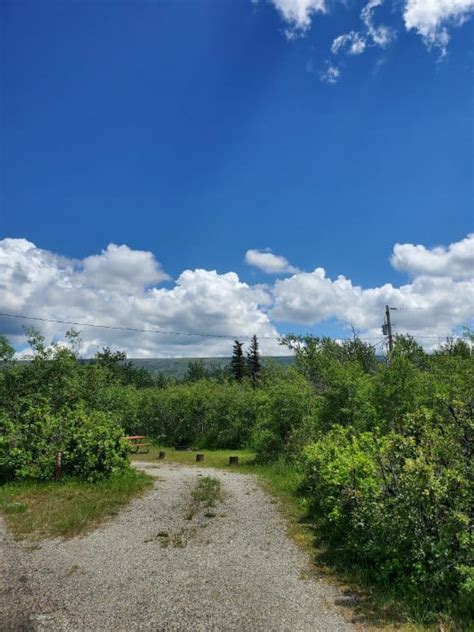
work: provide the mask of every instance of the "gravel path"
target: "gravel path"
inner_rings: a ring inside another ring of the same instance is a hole
[[[0,615],[0,629],[5,630],[64,630],[249,631],[322,631],[341,632],[355,629],[341,615],[334,604],[341,596],[336,589],[316,579],[307,579],[308,559],[286,535],[285,524],[269,498],[258,486],[254,476],[167,464],[156,466],[143,463],[138,465],[159,479],[152,491],[133,502],[116,517],[84,537],[43,541],[38,549],[12,543],[0,532],[0,571],[3,575],[3,621]],[[219,477],[225,494],[223,501],[212,511],[202,509],[190,519],[191,491],[200,476]]]

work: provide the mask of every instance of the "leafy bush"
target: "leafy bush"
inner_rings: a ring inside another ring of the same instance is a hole
[[[296,372],[290,370],[285,378],[275,379],[265,390],[265,396],[261,401],[258,411],[257,422],[252,435],[252,447],[256,450],[258,460],[266,462],[276,460],[282,455],[287,457],[297,454],[303,445],[313,439],[312,417],[316,404],[316,396],[310,385],[304,377]]]
[[[474,497],[472,447],[474,440],[474,420],[472,407],[460,404],[451,410],[441,402],[436,411],[424,409],[405,417],[404,433],[355,432],[352,428],[335,427],[318,442],[306,448],[304,453],[305,487],[322,539],[340,550],[350,559],[368,568],[372,577],[381,583],[389,584],[413,598],[429,600],[432,605],[461,607],[474,614],[473,574],[474,552],[473,523]]]
[[[20,416],[11,417],[4,413],[0,413],[0,480],[50,480],[54,478],[56,451],[62,451],[63,473],[67,476],[89,481],[96,480],[126,465],[128,461],[128,447],[121,427],[113,421],[110,415],[100,412],[86,413],[83,408],[65,409],[60,413],[53,413],[49,404],[43,403],[27,406]]]
[[[127,432],[147,434],[156,440],[169,445],[197,445],[203,448],[240,448],[248,444],[257,416],[258,410],[265,396],[261,389],[253,389],[249,383],[238,384],[234,382],[218,382],[211,380],[200,380],[195,382],[170,385],[164,388],[143,389],[137,390],[121,388],[118,400],[112,396],[104,396],[103,403],[107,410],[114,406],[114,402],[120,401],[116,412]]]

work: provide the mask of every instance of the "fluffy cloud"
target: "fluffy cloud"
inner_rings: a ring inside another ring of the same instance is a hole
[[[414,29],[421,35],[425,42],[429,47],[436,46],[440,48],[443,54],[446,52],[446,47],[449,41],[450,37],[447,26],[458,26],[464,23],[474,11],[474,0],[406,0],[403,14],[406,28],[409,30]]]
[[[407,272],[413,275],[426,275],[447,276],[456,279],[469,278],[474,276],[474,234],[470,234],[466,238],[447,247],[436,247],[428,250],[424,245],[396,244],[391,259],[392,265],[398,270]]]
[[[278,283],[275,289],[275,306],[270,314],[275,319],[290,320],[307,325],[313,325],[330,318],[335,318],[344,323],[353,325],[365,335],[372,339],[381,339],[381,327],[385,305],[397,306],[398,311],[394,312],[393,317],[396,332],[408,332],[427,348],[432,348],[452,332],[455,327],[471,321],[474,315],[474,284],[473,280],[458,282],[445,278],[424,278],[416,279],[413,284],[402,286],[398,288],[388,284],[379,288],[363,289],[343,277],[332,281],[324,276],[324,271],[317,270],[312,273],[306,273]]]
[[[260,306],[270,301],[267,291],[258,286],[252,287],[240,281],[235,273],[220,274],[206,270],[185,270],[170,289],[153,285],[168,278],[151,253],[133,250],[125,246],[111,245],[100,254],[77,261],[66,259],[44,250],[23,239],[4,239],[0,244],[0,311],[10,313],[119,327],[213,334],[219,336],[252,336],[255,332],[261,339],[262,349],[268,353],[282,353],[275,339],[277,332]],[[81,327],[85,341],[84,355],[90,355],[106,344],[124,349],[133,357],[228,355],[232,341],[228,339],[97,329]],[[18,343],[24,340],[21,326],[29,322],[0,317],[1,329]],[[62,339],[68,325],[40,323],[41,331],[49,338]]]
[[[268,274],[285,274],[298,272],[298,269],[290,265],[286,258],[282,256],[276,255],[269,250],[249,249],[245,255],[245,262],[250,265],[258,268]]]
[[[374,288],[355,286],[343,275],[334,280],[329,279],[322,268],[296,274],[289,279],[277,281],[274,288],[274,302],[270,315],[273,319],[311,325],[333,318],[346,323],[350,323],[370,335],[380,336],[380,324],[383,318],[384,306],[388,304],[398,308],[395,319],[399,332],[408,331],[417,336],[428,347],[436,344],[439,338],[449,335],[456,326],[471,322],[474,317],[474,294],[473,235],[446,248],[436,248],[429,250],[422,246],[399,244],[395,246],[391,261],[395,268],[409,272],[416,277],[411,283],[398,287],[388,284]]]
[[[355,285],[346,277],[329,278],[322,267],[310,272],[296,271],[285,258],[266,251],[251,250],[246,253],[246,261],[270,273],[293,274],[290,278],[276,280],[273,286],[248,285],[233,272],[221,274],[211,270],[184,270],[174,282],[160,286],[168,277],[151,253],[112,244],[100,254],[80,260],[68,259],[42,249],[25,239],[5,239],[0,242],[0,312],[127,328],[154,330],[148,332],[80,327],[85,341],[83,355],[92,355],[104,344],[125,350],[132,357],[206,356],[229,355],[233,336],[242,338],[258,334],[264,353],[281,354],[283,350],[277,343],[278,332],[275,321],[311,326],[330,319],[341,322],[341,333],[351,323],[367,336],[381,339],[380,327],[386,303],[399,309],[393,315],[396,331],[413,333],[428,349],[456,328],[474,320],[474,235],[448,246],[429,249],[422,245],[396,244],[391,258],[392,266],[414,277],[399,287],[389,284],[371,288]],[[0,316],[0,331],[10,336],[19,345],[25,341],[21,326],[30,322]],[[40,329],[47,339],[63,340],[67,324],[40,322]],[[200,337],[170,332],[200,333],[213,335]]]
[[[292,39],[305,32],[311,25],[312,14],[319,12],[324,13],[326,10],[326,4],[325,0],[271,0],[272,4],[276,7],[289,27],[285,32],[288,38]]]
[[[82,263],[82,271],[81,278],[86,286],[97,287],[107,287],[109,291],[118,291],[132,294],[143,286],[152,285],[170,278],[163,270],[161,266],[154,258],[151,252],[132,250],[125,245],[118,246],[112,243],[101,254],[87,257]]]
[[[375,288],[364,289],[359,286],[354,286],[350,280],[341,275],[334,281],[325,276],[324,269],[318,268],[310,273],[301,273],[285,280],[277,281],[274,292],[275,302],[270,314],[274,319],[312,325],[331,318],[336,318],[343,322],[352,324],[364,331],[377,330],[380,334],[379,325],[383,318],[385,305],[389,304],[398,308],[397,320],[401,331],[407,330],[414,333],[445,336],[457,325],[468,322],[474,315],[474,279],[457,281],[444,277],[417,277],[412,283],[398,287],[388,284]]]

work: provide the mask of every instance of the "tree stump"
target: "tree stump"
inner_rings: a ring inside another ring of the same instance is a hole
[[[158,459],[165,459],[166,457],[166,452],[162,451],[160,451],[158,455]]]
[[[199,454],[196,454],[196,462],[200,462],[204,461],[204,457],[205,455],[201,453],[197,453]]]
[[[239,463],[239,457],[237,456],[230,456],[229,459],[229,465],[238,465]]]

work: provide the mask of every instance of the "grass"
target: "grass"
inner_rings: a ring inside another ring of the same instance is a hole
[[[166,460],[197,467],[213,467],[221,469],[233,469],[240,470],[246,466],[250,466],[254,460],[255,455],[252,451],[246,450],[199,450],[199,453],[203,453],[205,457],[203,462],[196,462],[196,451],[181,451],[166,447],[158,446],[151,446],[148,454],[133,454],[132,459],[140,461],[156,463],[158,460],[158,453],[163,449],[166,453]],[[228,463],[230,455],[235,455],[239,457],[239,466],[229,466]]]
[[[0,512],[3,516],[10,531],[16,539],[27,538],[33,540],[55,537],[67,538],[84,534],[104,520],[116,514],[126,503],[152,486],[153,480],[150,476],[132,469],[113,474],[110,478],[94,483],[88,483],[73,481],[39,483],[35,482],[9,483],[0,487]]]

